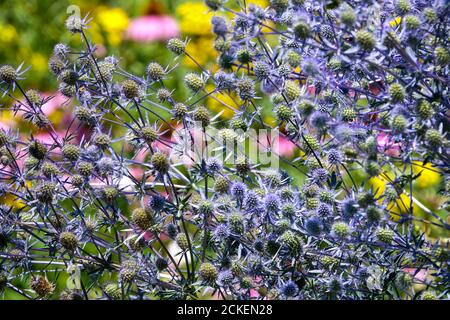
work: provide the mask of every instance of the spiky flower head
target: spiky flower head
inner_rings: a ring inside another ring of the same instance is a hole
[[[67,159],[71,161],[76,161],[80,157],[81,151],[79,147],[75,145],[71,144],[67,144],[63,146],[62,151],[63,156]]]
[[[77,248],[78,244],[78,240],[75,234],[69,231],[63,231],[59,236],[59,240],[62,246],[63,247],[68,250],[70,251],[74,251]]]
[[[133,99],[138,97],[140,92],[140,89],[138,83],[131,79],[127,79],[122,82],[122,87],[124,95],[127,99]]]
[[[159,63],[153,62],[147,66],[147,75],[150,80],[154,82],[159,81],[165,76],[165,71],[162,66]]]
[[[200,277],[204,280],[211,283],[215,282],[218,276],[218,272],[216,267],[212,264],[208,262],[207,262],[200,264],[199,273]]]
[[[385,227],[387,228],[381,228],[376,231],[376,236],[378,240],[384,243],[389,244],[393,241],[394,237],[394,233],[392,229]]]
[[[170,163],[168,158],[166,154],[162,152],[155,152],[151,158],[151,163],[156,171],[162,174],[163,174],[167,173],[170,167]]]
[[[167,48],[174,53],[178,55],[180,55],[184,53],[186,49],[186,43],[181,40],[182,39],[176,38],[171,38],[167,43]]]
[[[178,245],[183,251],[188,249],[189,248],[189,244],[187,236],[185,233],[181,233],[177,234],[177,235],[175,239]]]
[[[193,91],[195,93],[199,92],[204,87],[205,83],[201,76],[195,73],[189,73],[184,77],[184,81],[187,87]]]

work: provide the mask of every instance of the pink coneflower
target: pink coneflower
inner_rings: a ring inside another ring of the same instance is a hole
[[[126,38],[133,41],[140,42],[149,42],[165,40],[175,37],[179,35],[179,29],[176,21],[172,17],[165,15],[149,15],[134,19],[131,21],[129,26],[126,32]]]

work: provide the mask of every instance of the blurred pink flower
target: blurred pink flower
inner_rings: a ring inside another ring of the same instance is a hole
[[[274,136],[273,134],[269,134],[269,137],[271,146],[271,150],[277,154],[277,155],[285,157],[293,157],[296,146],[289,140],[283,136],[282,135]],[[268,146],[267,135],[265,134],[260,134],[259,139],[261,146],[261,148],[267,148]]]
[[[172,17],[164,15],[149,15],[134,19],[131,21],[129,26],[126,32],[126,38],[133,41],[140,42],[148,42],[164,40],[169,39],[175,37],[179,34],[179,29],[176,21]]]
[[[425,282],[428,275],[428,270],[424,269],[409,268],[404,268],[403,271],[409,274],[415,278],[418,281],[422,283]]]
[[[52,96],[52,99],[51,99],[44,104],[42,106],[42,110],[46,116],[51,114],[57,109],[67,102],[68,98],[61,94],[60,92],[56,92],[56,93],[43,93],[44,99],[50,98],[48,97]]]
[[[400,157],[401,147],[401,143],[397,143],[392,141],[390,135],[384,132],[381,132],[377,137],[377,145],[379,152],[383,152],[385,155],[393,157]]]

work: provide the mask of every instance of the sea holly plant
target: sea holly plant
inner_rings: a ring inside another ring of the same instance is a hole
[[[384,1],[271,0],[266,8],[242,1],[205,0],[206,7],[214,13],[211,23],[217,57],[216,67],[209,69],[199,64],[188,54],[186,39],[171,39],[166,45],[175,62],[167,67],[151,60],[141,74],[132,74],[121,68],[120,57],[97,58],[95,45],[88,38],[89,20],[72,14],[65,23],[69,32],[81,38],[84,47],[74,48],[57,43],[49,60],[49,68],[58,81],[71,121],[60,133],[41,107],[54,97],[45,98],[38,90],[22,88],[21,81],[32,71],[5,64],[0,67],[0,88],[12,114],[29,123],[27,133],[4,127],[0,132],[0,290],[32,299],[358,299],[448,299],[450,286],[449,161],[449,9],[447,1],[404,0]],[[166,86],[180,55],[192,60],[197,67],[182,79],[189,94],[184,97]],[[430,172],[439,177],[432,204],[417,192],[417,184]],[[207,102],[213,100],[233,115],[230,119],[209,109]]]

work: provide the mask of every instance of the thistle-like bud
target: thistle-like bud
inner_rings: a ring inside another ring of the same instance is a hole
[[[442,135],[441,134],[438,130],[434,129],[428,129],[425,134],[425,140],[427,144],[433,148],[436,148],[442,145],[443,139]]]
[[[254,84],[253,80],[247,77],[245,77],[237,81],[237,88],[238,94],[241,99],[245,101],[250,100],[255,97]]]
[[[293,233],[292,231],[288,230],[283,233],[280,239],[280,242],[287,247],[290,251],[295,252],[296,252],[301,249],[301,242],[298,236]]]
[[[136,261],[132,260],[127,260],[122,263],[120,268],[119,275],[122,281],[129,282],[133,281],[138,274],[139,272],[139,266]]]
[[[219,193],[224,193],[228,192],[230,186],[230,182],[226,178],[222,176],[218,176],[215,181],[214,186],[214,190]]]
[[[278,14],[285,12],[289,5],[289,0],[270,0],[270,5]]]
[[[62,231],[59,237],[59,242],[61,243],[62,247],[70,251],[74,251],[77,248],[78,244],[78,240],[75,234],[69,231],[64,231],[63,233]]]
[[[77,161],[81,153],[81,151],[79,147],[75,145],[69,144],[67,144],[63,146],[62,151],[63,156],[67,159],[71,161]]]
[[[146,230],[150,228],[152,224],[153,221],[151,215],[149,211],[143,208],[137,208],[133,210],[131,219],[133,223],[137,226],[142,230]]]
[[[94,167],[92,163],[85,161],[80,161],[77,165],[76,169],[79,174],[84,177],[90,177],[93,171]]]
[[[435,293],[431,291],[425,291],[421,294],[420,299],[423,300],[437,300],[437,297]]]
[[[42,97],[38,90],[30,89],[29,91],[28,89],[25,95],[26,95],[27,99],[31,104],[36,106],[41,105],[42,101]]]
[[[42,166],[41,170],[42,170],[43,175],[49,178],[53,176],[55,176],[59,174],[59,170],[57,166],[54,164],[49,162],[45,162]]]
[[[9,84],[11,84],[16,81],[17,77],[18,76],[16,71],[13,67],[8,65],[3,65],[5,66],[0,67],[0,79],[5,82]]]
[[[58,56],[52,56],[49,60],[48,65],[51,72],[55,75],[59,75],[65,68],[65,62]]]
[[[397,0],[395,4],[395,6],[396,12],[402,15],[406,14],[411,11],[411,4],[409,0]]]
[[[349,7],[347,8],[341,12],[340,17],[341,22],[346,25],[350,27],[351,26],[355,23],[356,19],[356,15],[354,11],[351,7]]]
[[[394,237],[394,233],[391,229],[387,228],[381,228],[376,231],[376,236],[378,240],[384,243],[389,244],[393,241]]]
[[[46,146],[44,144],[37,140],[33,140],[28,146],[28,151],[30,155],[39,160],[40,160],[44,159],[47,154],[48,150]]]
[[[293,32],[296,38],[301,39],[305,39],[309,37],[310,32],[310,28],[307,22],[303,21],[301,21],[294,25]]]
[[[175,118],[180,119],[181,119],[187,114],[188,110],[187,106],[185,104],[181,103],[176,103],[173,107],[172,113]]]
[[[335,222],[332,226],[332,234],[338,238],[345,238],[349,235],[350,231],[350,228],[348,224],[344,222],[340,221],[341,222]]]
[[[157,63],[153,62],[149,64],[147,68],[147,72],[148,78],[152,81],[158,81],[162,79],[165,75],[165,71],[161,65]]]
[[[404,18],[405,25],[407,29],[411,30],[415,30],[419,28],[421,23],[419,18],[417,16],[413,15],[406,15]]]
[[[407,127],[408,123],[406,118],[402,115],[396,115],[396,116],[392,118],[391,125],[392,130],[395,132],[400,133],[404,132]]]
[[[126,80],[122,82],[122,89],[124,94],[127,99],[133,99],[138,97],[140,92],[139,93],[139,86],[135,81],[130,79],[126,79]]]
[[[204,0],[205,3],[207,7],[214,11],[216,11],[220,9],[222,7],[224,0]]]
[[[366,30],[360,30],[356,33],[355,38],[356,36],[356,41],[361,48],[366,51],[370,51],[375,47],[376,41],[374,35],[370,32]]]
[[[194,111],[193,118],[196,122],[197,121],[201,122],[202,127],[205,127],[209,125],[210,121],[210,115],[208,109],[202,106],[200,106]]]
[[[397,83],[392,83],[389,89],[389,91],[390,97],[392,102],[397,103],[403,102],[403,101],[405,97],[405,90],[403,86]]]
[[[170,164],[168,158],[166,154],[161,152],[155,152],[151,158],[151,163],[156,171],[157,171],[162,174],[163,174],[167,173],[170,167]]]
[[[293,101],[300,97],[300,92],[301,94],[300,86],[295,82],[290,80],[285,82],[285,86],[283,91],[288,101]]]
[[[155,265],[157,269],[161,271],[161,270],[165,270],[168,266],[168,261],[166,259],[158,257],[155,262]]]
[[[173,38],[169,40],[167,44],[167,48],[174,53],[178,55],[180,55],[184,53],[186,48],[186,43],[181,40],[182,39],[177,38]]]
[[[289,50],[287,54],[287,61],[289,65],[293,68],[295,68],[299,66],[302,60],[302,57],[296,52],[292,50]]]
[[[164,102],[167,101],[171,99],[171,92],[168,90],[164,88],[162,88],[158,90],[156,95],[158,99],[160,102]]]
[[[187,240],[187,235],[184,233],[180,233],[176,236],[175,240],[179,247],[184,251],[188,249],[189,247],[188,238]]]
[[[101,194],[104,200],[108,202],[113,202],[119,195],[119,190],[114,186],[107,186],[102,189]]]
[[[202,263],[199,269],[199,274],[201,278],[207,282],[213,283],[217,278],[218,276],[218,272],[216,267],[210,263],[208,262],[204,263]]]
[[[115,300],[120,300],[122,297],[122,295],[120,287],[115,283],[109,283],[105,288],[104,290],[106,294],[110,299]]]
[[[203,80],[198,74],[194,73],[189,73],[184,77],[184,81],[187,87],[193,91],[195,93],[199,92],[204,86],[205,84]]]
[[[444,47],[440,46],[438,46],[434,51],[437,63],[440,65],[444,66],[450,63],[450,53],[448,49]]]
[[[158,133],[154,128],[150,127],[142,127],[139,133],[142,137],[147,143],[151,143],[157,140],[158,136]]]

